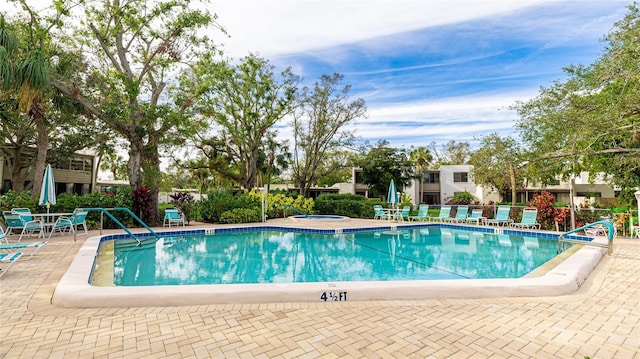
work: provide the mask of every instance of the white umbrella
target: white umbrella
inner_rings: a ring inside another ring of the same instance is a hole
[[[397,190],[393,179],[391,179],[388,191],[387,202],[391,204],[393,208],[396,203],[399,203],[399,198]]]
[[[40,194],[39,205],[46,205],[48,214],[51,205],[56,203],[55,183],[52,169],[49,163],[46,168],[44,175]]]

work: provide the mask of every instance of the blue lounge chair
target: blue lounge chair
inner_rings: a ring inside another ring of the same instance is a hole
[[[428,217],[429,220],[438,221],[442,221],[450,217],[451,210],[451,206],[445,205],[447,206],[441,206],[439,213],[440,214],[436,217]]]
[[[511,223],[509,227],[518,228],[535,228],[540,229],[540,225],[537,221],[537,208],[525,208],[523,211],[521,222],[517,223]]]
[[[395,214],[395,219],[401,221],[409,220],[410,207],[408,206],[404,206],[403,209]]]
[[[0,251],[14,252],[17,249],[33,248],[29,256],[29,258],[38,252],[42,247],[49,242],[44,241],[36,242],[32,242],[8,243],[5,233],[0,226]],[[3,239],[5,242],[5,244],[2,244]]]
[[[68,217],[62,216],[57,219],[52,228],[49,234],[49,239],[53,234],[54,232],[59,231],[62,236],[66,233],[72,233],[76,231],[79,226],[83,226],[84,234],[88,234],[86,223],[86,217],[88,213],[87,211],[81,210],[76,209],[72,215]]]
[[[451,217],[444,219],[442,221],[456,223],[466,222],[469,207],[466,205],[459,205],[457,208],[455,217]]]
[[[179,214],[178,209],[172,208],[168,208],[165,210],[165,214],[163,222],[163,227],[166,226],[170,227],[174,224],[177,226],[181,224],[182,224],[183,227],[185,225],[184,220],[180,213]]]
[[[513,222],[510,218],[510,213],[511,207],[507,205],[498,206],[497,212],[495,218],[491,219],[485,219],[485,223],[489,225],[500,226],[506,226]]]
[[[14,230],[20,230],[20,235],[18,241],[19,242],[26,233],[29,236],[36,232],[39,232],[38,238],[44,235],[42,224],[40,220],[34,220],[30,214],[15,213],[9,212],[3,212],[4,218],[7,224],[7,233],[10,234]]]
[[[22,255],[24,253],[20,252],[15,252],[13,253],[0,253],[0,263],[8,263],[8,265],[3,268],[0,269],[0,277],[2,277],[15,263]]]
[[[473,209],[471,214],[466,220],[467,223],[474,223],[474,221],[476,225],[479,225],[481,220],[483,219],[483,210],[480,208],[476,208],[478,209]]]
[[[428,214],[429,205],[427,204],[420,204],[419,207],[418,212],[416,216],[409,216],[409,220],[416,221],[423,221],[427,220]]]
[[[389,219],[388,215],[384,211],[382,206],[380,205],[374,205],[374,219],[386,220]]]

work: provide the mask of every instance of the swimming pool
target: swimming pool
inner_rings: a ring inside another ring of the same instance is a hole
[[[429,228],[408,228],[400,230],[375,230],[346,233],[307,233],[288,230],[257,230],[218,232],[208,235],[170,236],[145,242],[139,247],[127,241],[116,241],[112,250],[114,257],[114,284],[120,286],[274,283],[413,280],[510,278],[521,277],[555,256],[558,242],[553,239],[482,232],[475,229],[451,228],[433,226]]]
[[[95,266],[99,267],[97,256],[99,246],[113,244],[128,237],[123,234],[88,238],[54,292],[53,303],[58,307],[114,307],[192,305],[223,303],[254,303],[365,300],[401,300],[436,298],[475,298],[486,297],[559,295],[575,291],[583,282],[605,253],[603,249],[590,247],[578,248],[565,256],[562,262],[542,275],[522,278],[466,279],[452,279],[446,276],[439,280],[428,280],[421,278],[406,280],[395,273],[383,279],[344,281],[340,277],[319,282],[309,282],[273,281],[268,283],[220,284],[113,286],[99,287],[90,285],[90,274]],[[413,250],[404,237],[404,231],[410,231],[409,238],[415,238],[416,233],[425,237],[424,241],[428,241],[429,233],[444,229],[452,232],[459,229],[473,228],[482,235],[474,234],[475,239],[455,236],[440,241],[456,245],[453,252],[461,255],[449,261],[464,261],[484,247],[499,248],[500,253],[514,252],[527,260],[521,260],[517,266],[532,259],[530,255],[523,255],[527,251],[533,252],[532,248],[527,249],[524,237],[533,236],[539,245],[556,234],[507,230],[501,228],[448,225],[432,225],[324,230],[296,229],[295,233],[316,233],[330,237],[336,247],[363,247],[346,238],[356,238],[359,232],[379,232],[379,244],[385,243],[385,247],[377,247],[379,253],[376,260],[388,263],[405,260]],[[188,268],[187,262],[177,263],[166,261],[149,267],[139,263],[134,276],[145,277],[161,268]],[[164,237],[185,234],[207,235],[220,231],[247,232],[246,228],[221,229],[161,233]],[[154,245],[168,249],[178,244],[168,240]],[[289,229],[260,226],[255,228],[268,231],[291,231]],[[466,268],[463,277],[474,278],[468,275],[478,270],[477,265]],[[342,269],[357,261],[345,261],[346,256],[335,267]],[[397,236],[395,242],[383,236],[393,236]],[[266,261],[271,265],[283,261]],[[505,235],[509,236],[511,243],[507,244]],[[197,248],[207,245],[193,243]],[[265,242],[256,241],[256,247]],[[493,241],[495,246],[484,244]],[[290,260],[298,257],[289,255]],[[396,242],[395,253],[392,246]],[[321,262],[316,268],[323,267]]]

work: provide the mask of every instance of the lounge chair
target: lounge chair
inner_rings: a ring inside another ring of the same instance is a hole
[[[380,205],[374,205],[374,219],[386,220],[389,219],[388,215],[384,212],[383,207]]]
[[[408,216],[409,220],[414,221],[423,221],[427,220],[428,214],[429,205],[427,204],[420,204],[419,207],[418,212],[416,216]]]
[[[40,220],[34,220],[30,214],[23,214],[19,213],[3,212],[4,218],[7,224],[7,234],[11,234],[13,230],[20,230],[20,235],[18,241],[19,242],[25,234],[30,236],[37,231],[39,234],[38,238],[44,235],[42,224]]]
[[[433,221],[442,221],[450,217],[451,210],[451,206],[446,205],[448,206],[441,206],[438,217],[429,217],[426,219]]]
[[[510,213],[511,207],[507,205],[498,206],[497,211],[495,218],[491,219],[485,219],[484,221],[487,225],[502,226],[507,226],[514,221],[510,218]]]
[[[168,208],[165,210],[165,214],[163,222],[163,227],[166,226],[170,227],[174,224],[177,226],[181,224],[182,224],[183,227],[185,225],[184,220],[180,213],[179,214],[178,209],[172,208]]]
[[[396,213],[394,218],[397,219],[395,220],[404,221],[406,218],[407,222],[409,220],[410,206],[404,206],[402,210]]]
[[[518,223],[511,223],[509,227],[516,228],[535,228],[540,229],[540,225],[537,221],[537,208],[524,208],[521,221]]]
[[[455,217],[450,217],[442,220],[445,222],[449,222],[456,223],[466,222],[469,207],[466,205],[459,205],[457,208]]]
[[[0,263],[7,263],[9,264],[5,267],[0,269],[0,277],[2,277],[15,263],[22,255],[24,253],[20,252],[14,252],[12,253],[0,253]]]
[[[53,234],[54,232],[59,231],[62,236],[67,232],[70,233],[77,231],[78,227],[82,226],[84,230],[84,234],[88,234],[86,223],[86,217],[88,213],[87,211],[81,210],[76,209],[72,215],[68,217],[62,216],[57,219],[52,228],[49,234],[49,239]]]
[[[47,241],[34,242],[8,243],[6,238],[6,234],[0,226],[0,251],[6,251],[11,252],[17,249],[33,248],[29,256],[29,258],[38,252],[42,247],[48,243]],[[1,244],[4,239],[6,244]]]
[[[471,214],[470,216],[466,218],[466,222],[469,223],[474,223],[474,221],[476,225],[479,225],[481,220],[483,219],[483,210],[480,208],[476,208],[478,209],[473,209]]]

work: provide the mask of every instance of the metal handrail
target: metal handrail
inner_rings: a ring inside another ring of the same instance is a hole
[[[141,247],[141,240],[130,231],[117,219],[109,212],[109,210],[118,211],[122,211],[128,213],[129,215],[158,239],[161,239],[156,232],[155,232],[129,209],[127,208],[113,208],[107,209],[99,207],[92,208],[84,208],[85,211],[98,211],[106,215],[115,223],[122,229],[130,235],[133,239],[137,241],[137,245]],[[76,239],[75,231],[74,232],[74,243]]]
[[[292,205],[286,205],[282,207],[282,209],[283,211],[287,209],[289,209],[298,214],[307,216],[308,214],[291,206]]]
[[[609,256],[613,253],[613,240],[615,233],[615,229],[612,223],[608,221],[597,221],[572,230],[566,232],[561,234],[558,239],[558,253],[562,252],[564,248],[564,243],[568,243],[579,244],[602,247],[607,247]],[[565,236],[574,233],[593,227],[600,225],[604,225],[607,229],[608,244],[594,243],[590,241],[575,239],[566,239]]]

